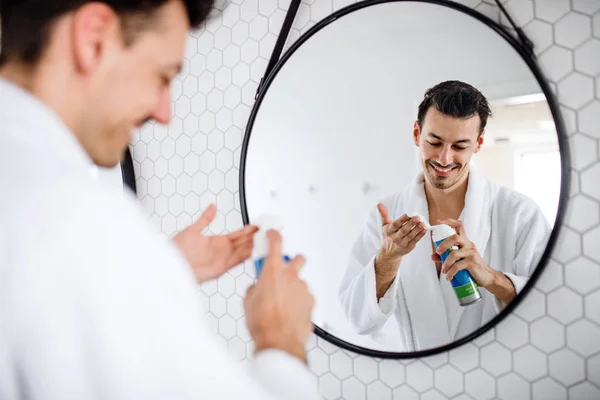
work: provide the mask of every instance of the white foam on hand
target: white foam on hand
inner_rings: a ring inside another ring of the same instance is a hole
[[[416,212],[412,212],[412,213],[407,214],[410,218],[415,217],[415,216],[419,218],[422,223],[424,224],[425,228],[426,231],[430,231],[432,228],[430,224],[428,222],[425,217],[420,214]]]

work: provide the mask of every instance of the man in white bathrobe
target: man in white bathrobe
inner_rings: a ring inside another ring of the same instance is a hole
[[[245,308],[245,324],[237,323],[238,334],[247,329],[253,340],[250,369],[233,360],[209,328],[197,295],[197,283],[218,277],[250,256],[255,229],[250,226],[227,235],[205,236],[202,232],[217,214],[214,206],[208,207],[198,221],[169,240],[159,235],[140,211],[129,191],[125,198],[120,190],[111,191],[96,184],[89,172],[93,164],[108,168],[117,165],[134,129],[149,120],[166,125],[171,118],[170,82],[181,70],[188,29],[202,25],[211,10],[213,0],[1,0],[0,107],[0,333],[0,399],[6,400],[261,399],[317,399],[319,395],[311,373],[306,364],[305,344],[312,330],[311,315],[314,300],[297,272],[304,262],[301,256],[284,265],[279,234],[270,232],[270,253],[257,283],[249,288],[243,304],[228,302],[227,307]]]
[[[491,111],[486,99],[475,87],[459,81],[445,81],[429,89],[420,105],[413,130],[414,144],[420,148],[422,170],[407,188],[384,199],[370,214],[367,222],[352,248],[346,274],[340,287],[340,298],[347,317],[356,331],[387,343],[395,351],[411,351],[429,349],[450,343],[473,332],[497,315],[521,290],[536,267],[545,249],[551,229],[538,205],[522,194],[492,182],[470,163],[472,155],[478,152],[483,143],[486,123]],[[461,308],[450,281],[459,270],[468,270],[479,286],[482,300]],[[421,214],[432,224],[448,224],[457,231],[457,235],[448,238],[436,250],[429,234],[418,217],[409,217],[415,213]],[[439,255],[454,245],[458,246],[442,265]]]

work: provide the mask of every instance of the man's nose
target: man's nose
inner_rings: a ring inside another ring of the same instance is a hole
[[[447,166],[451,164],[453,155],[451,148],[448,146],[443,148],[439,155],[438,162],[443,166]]]
[[[171,106],[170,91],[170,87],[169,87],[162,91],[159,101],[155,109],[152,114],[152,119],[161,124],[166,125],[170,123],[171,117]]]

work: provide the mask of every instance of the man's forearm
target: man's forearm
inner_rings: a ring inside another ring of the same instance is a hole
[[[492,282],[485,288],[505,304],[510,303],[516,296],[516,290],[511,280],[507,276],[500,272],[495,271],[493,277]]]
[[[374,264],[375,270],[376,287],[377,301],[379,301],[385,294],[393,282],[396,276],[401,259],[393,260],[387,259],[378,255],[376,256]]]

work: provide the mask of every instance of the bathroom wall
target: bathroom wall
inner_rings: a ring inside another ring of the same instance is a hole
[[[512,0],[505,3],[506,8],[534,42],[541,67],[557,93],[570,139],[573,170],[568,214],[555,252],[540,281],[514,314],[485,335],[459,349],[433,357],[398,361],[373,359],[342,350],[315,336],[309,342],[309,362],[323,396],[328,399],[527,399],[600,399],[600,118],[600,0]],[[136,134],[132,143],[139,198],[158,230],[169,236],[191,223],[210,202],[216,202],[220,211],[209,232],[220,233],[239,228],[242,224],[238,195],[238,171],[243,132],[252,106],[257,85],[265,69],[289,3],[283,0],[237,0],[218,3],[219,10],[204,30],[190,35],[184,73],[174,84],[173,121],[167,128],[149,123]],[[244,323],[242,297],[254,273],[249,265],[236,267],[217,281],[202,285],[198,291],[199,300],[206,309],[210,325],[233,356],[244,363],[252,353],[252,344]],[[287,46],[322,18],[353,1],[329,0],[308,0],[303,3],[296,18]],[[462,0],[468,5],[499,21],[499,12],[493,1]]]

